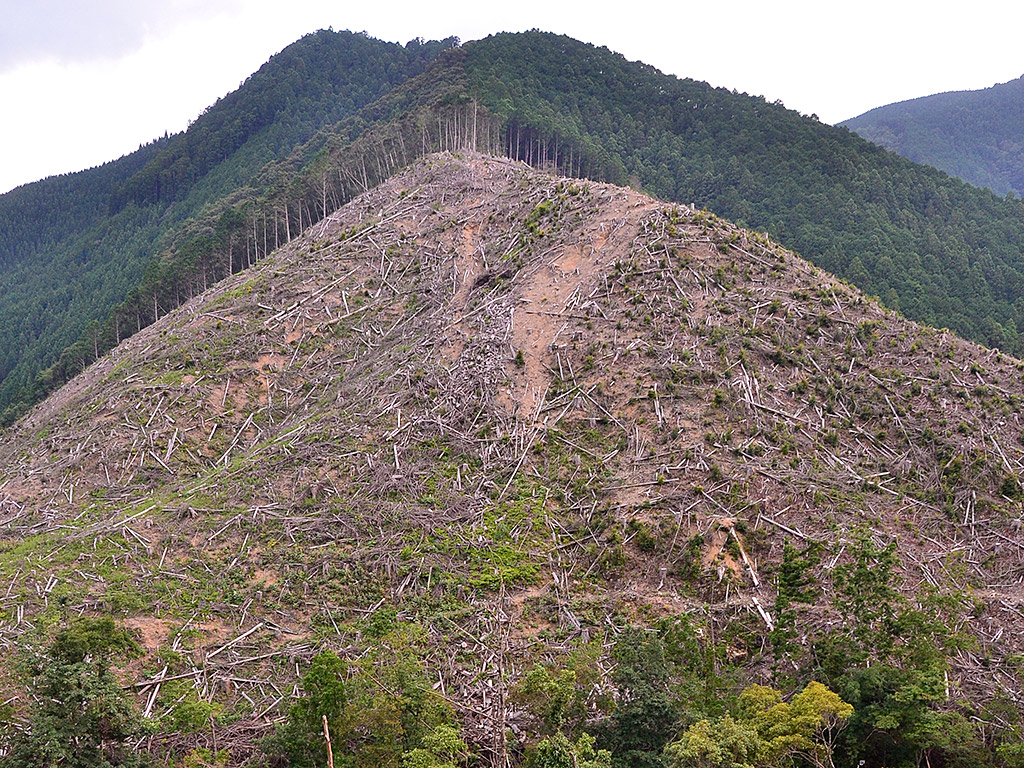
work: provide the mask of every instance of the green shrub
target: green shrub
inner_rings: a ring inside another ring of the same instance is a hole
[[[140,649],[132,637],[109,617],[99,619],[81,618],[63,627],[45,650],[29,662],[31,700],[26,727],[10,736],[6,745],[8,752],[3,761],[4,768],[34,768],[59,765],[63,768],[106,768],[143,765],[142,757],[134,749],[134,744],[148,733],[147,724],[123,689],[111,666],[112,659],[136,654]]]

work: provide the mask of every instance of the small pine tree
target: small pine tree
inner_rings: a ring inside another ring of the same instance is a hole
[[[34,768],[59,765],[68,768],[107,768],[142,765],[142,758],[132,747],[147,734],[146,723],[122,688],[111,667],[111,658],[138,653],[138,644],[108,617],[97,619],[82,618],[61,629],[44,652],[29,665],[33,679],[27,726],[10,737],[7,755],[0,763],[5,768]]]

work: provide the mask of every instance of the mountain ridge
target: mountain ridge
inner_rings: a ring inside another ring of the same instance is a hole
[[[1012,352],[1021,350],[1019,289],[1024,283],[1020,202],[1000,198],[898,158],[852,135],[753,97],[663,75],[650,67],[565,37],[537,32],[495,36],[449,51],[430,49],[425,58],[445,53],[426,73],[402,80],[388,95],[337,123],[325,125],[256,172],[250,186],[231,188],[256,157],[234,155],[158,219],[158,206],[129,206],[102,227],[106,243],[128,258],[123,274],[98,286],[76,263],[90,265],[95,257],[91,235],[64,248],[54,294],[45,299],[66,315],[92,301],[98,314],[89,326],[49,313],[34,282],[20,273],[6,279],[21,290],[4,292],[6,309],[25,326],[19,342],[0,352],[0,403],[8,420],[121,339],[214,281],[260,257],[301,228],[422,153],[468,146],[562,169],[564,173],[638,186],[661,197],[708,208],[748,226],[763,230],[911,317]],[[386,59],[397,45],[364,41]],[[137,178],[159,179],[162,159]],[[60,338],[40,335],[39,325],[57,327]],[[169,176],[189,180],[188,162]],[[482,124],[478,145],[469,138],[476,122]]]
[[[234,91],[208,108],[182,133],[160,139],[123,158],[94,169],[28,184],[0,197],[0,322],[11,331],[0,343],[0,412],[10,408],[7,417],[78,370],[100,350],[114,346],[130,325],[118,319],[143,302],[139,289],[157,279],[171,252],[189,250],[197,239],[212,236],[223,210],[242,206],[261,189],[257,176],[292,153],[295,145],[309,141],[319,130],[355,112],[413,74],[455,40],[418,43],[407,48],[353,33],[323,31],[308,35],[276,55]],[[182,282],[202,285],[207,269],[199,254],[188,253],[176,269]]]
[[[1022,77],[984,89],[944,92],[879,107],[840,123],[868,139],[916,162],[929,164],[975,185],[989,188],[1001,195],[1012,193],[1019,197],[1024,186],[1024,166],[1020,136],[1024,126],[1024,116],[1019,107],[1024,81]]]

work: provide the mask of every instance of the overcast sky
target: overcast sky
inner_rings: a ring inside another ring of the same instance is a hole
[[[455,34],[465,42],[496,32],[535,28],[562,33],[650,63],[665,72],[783,101],[789,107],[834,124],[880,105],[942,91],[983,88],[1024,75],[1024,49],[1020,44],[1024,3],[1003,0],[831,3],[824,0],[736,0],[616,3],[608,13],[597,0],[585,3],[520,0],[512,2],[468,2],[303,0],[0,0],[0,192],[46,176],[79,170],[114,159],[165,133],[181,131],[206,107],[235,88],[273,54],[308,32],[327,27],[365,31],[376,38],[403,43],[417,36],[435,40]]]

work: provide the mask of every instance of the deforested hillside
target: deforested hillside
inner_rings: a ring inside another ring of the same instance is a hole
[[[270,257],[189,301],[98,361],[7,430],[0,452],[0,573],[5,690],[24,749],[59,699],[43,684],[114,632],[81,630],[106,616],[140,646],[114,663],[144,725],[121,739],[173,760],[217,753],[233,764],[264,759],[292,765],[326,764],[322,717],[328,720],[337,764],[398,766],[415,760],[500,765],[556,754],[614,764],[682,766],[707,738],[736,738],[749,759],[786,761],[805,753],[843,765],[988,764],[1011,758],[1020,733],[1022,576],[1022,363],[903,319],[766,238],[696,209],[656,201],[626,188],[547,175],[506,159],[467,153],[430,155],[311,227]],[[44,671],[30,682],[12,663],[21,653]]]
[[[287,161],[297,146],[313,142],[321,129],[351,116],[415,74],[456,41],[413,41],[404,47],[354,33],[323,31],[308,35],[277,54],[243,84],[197,117],[187,131],[158,139],[131,154],[98,168],[38,181],[0,196],[0,326],[7,330],[0,342],[0,418],[14,416],[141,325],[140,306],[161,314],[178,303],[169,296],[144,295],[144,288],[170,270],[182,288],[213,280],[218,271],[206,261],[211,244],[246,251],[244,207],[276,181],[274,170]],[[178,257],[168,265],[168,254]]]

